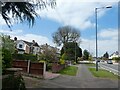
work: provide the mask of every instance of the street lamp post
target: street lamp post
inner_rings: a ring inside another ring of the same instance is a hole
[[[112,8],[112,6],[107,6],[105,7],[95,8],[95,16],[96,28],[95,26],[96,30],[96,71],[98,71],[98,59],[97,61],[98,57],[98,50],[97,37],[97,10],[99,9]]]

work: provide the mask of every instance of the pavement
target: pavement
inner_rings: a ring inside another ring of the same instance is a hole
[[[52,79],[56,78],[60,76],[60,74],[58,74],[50,72],[45,72],[44,79]]]
[[[80,64],[75,66],[79,67],[78,68],[78,71],[76,76],[61,75],[57,75],[53,74],[54,75],[55,77],[51,79],[52,78],[44,79],[40,79],[27,77],[23,77],[25,81],[26,87],[29,88],[118,88],[118,80],[107,79],[103,78],[98,78],[94,77],[88,69],[88,68],[89,67],[84,64]],[[53,77],[51,76],[52,74],[49,76]]]

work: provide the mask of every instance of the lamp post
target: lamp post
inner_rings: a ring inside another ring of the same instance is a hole
[[[98,71],[98,59],[97,61],[98,57],[98,50],[97,37],[97,10],[99,9],[112,8],[112,6],[107,6],[105,7],[95,8],[95,16],[96,28],[95,26],[96,30],[96,71]]]

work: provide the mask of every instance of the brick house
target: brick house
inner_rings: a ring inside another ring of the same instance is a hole
[[[39,55],[40,51],[40,47],[39,47],[38,43],[33,40],[32,42],[24,41],[26,40],[17,40],[15,37],[14,41],[16,45],[15,46],[17,50],[18,53],[20,54],[24,54],[25,53],[30,54]]]

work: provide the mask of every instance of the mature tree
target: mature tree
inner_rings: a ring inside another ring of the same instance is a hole
[[[0,38],[1,38],[1,45],[2,45],[2,50],[1,51],[2,51],[2,69],[4,74],[4,70],[5,70],[5,68],[8,68],[12,66],[12,55],[14,53],[15,50],[15,45],[14,45],[14,42],[10,39],[10,36],[7,36],[7,35],[0,35]],[[1,49],[1,48],[0,49]]]
[[[89,58],[89,52],[86,50],[84,50],[83,53],[83,58],[84,60],[88,60]]]
[[[34,24],[35,16],[37,16],[36,9],[42,9],[47,7],[48,6],[54,7],[56,4],[55,0],[48,0],[49,2],[49,3],[44,0],[35,0],[37,1],[31,0],[29,1],[23,0],[20,2],[6,2],[3,0],[4,1],[0,1],[0,4],[2,8],[2,13],[1,13],[3,18],[10,29],[12,21],[10,16],[12,13],[12,19],[13,17],[14,21],[21,22],[26,21],[24,20],[28,21],[28,22],[30,26]]]
[[[90,53],[88,60],[91,61],[93,60],[93,58],[91,54]]]
[[[67,42],[69,43],[64,43],[66,44],[62,47],[61,52],[61,57],[64,53],[66,56],[67,58],[68,56],[67,60],[75,60],[73,61],[77,62],[77,58],[80,57],[82,57],[82,50],[78,45],[77,43],[73,42]],[[65,49],[65,50],[64,51],[64,49]]]
[[[77,42],[79,40],[80,36],[80,32],[76,29],[70,26],[62,26],[64,27],[59,27],[57,32],[53,33],[53,37],[52,35],[53,39],[54,43],[56,43],[59,47],[62,43],[64,46],[65,43],[70,42]]]
[[[103,56],[103,57],[105,60],[109,58],[109,55],[107,51]]]

